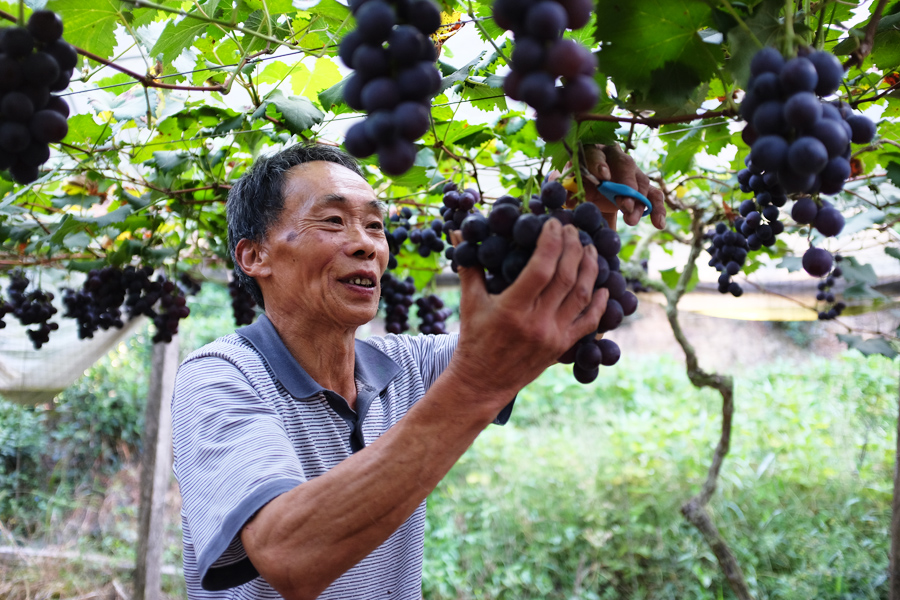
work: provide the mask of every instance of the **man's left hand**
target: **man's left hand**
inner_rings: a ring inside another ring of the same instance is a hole
[[[666,211],[663,191],[651,185],[649,177],[638,168],[634,160],[614,144],[603,146],[586,146],[584,150],[586,162],[585,166],[591,174],[603,181],[611,181],[627,185],[641,193],[650,200],[652,206],[650,216],[651,222],[657,229],[664,230],[666,222]],[[617,205],[611,202],[587,181],[585,187],[586,199],[599,207],[610,225],[614,229],[617,213],[621,211],[626,224],[633,226],[639,222],[645,208],[644,204],[637,200],[624,196],[616,196]]]

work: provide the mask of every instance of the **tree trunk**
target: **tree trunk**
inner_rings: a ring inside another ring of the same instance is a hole
[[[141,489],[137,556],[134,575],[134,591],[133,600],[161,600],[161,576],[165,538],[165,497],[171,475],[172,451],[171,441],[172,437],[171,400],[178,363],[178,339],[176,335],[171,343],[158,343],[153,345],[152,366],[145,417],[140,487]]]

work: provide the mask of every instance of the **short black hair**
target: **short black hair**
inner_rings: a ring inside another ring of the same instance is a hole
[[[269,229],[280,218],[285,206],[284,189],[286,172],[297,165],[317,161],[333,162],[346,167],[364,179],[364,175],[357,161],[337,147],[314,143],[310,144],[298,144],[287,148],[273,155],[259,158],[241,177],[233,186],[229,193],[226,205],[229,250],[234,266],[234,278],[248,291],[258,305],[264,309],[264,301],[261,290],[256,281],[242,270],[236,261],[235,250],[239,241],[245,239],[258,243],[263,242]]]

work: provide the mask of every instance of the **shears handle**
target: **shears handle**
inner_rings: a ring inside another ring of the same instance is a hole
[[[642,194],[628,185],[608,181],[604,181],[598,185],[598,191],[606,197],[611,202],[616,205],[615,196],[625,196],[633,198],[642,202],[646,207],[642,215],[645,216],[649,214],[652,208],[651,202]]]

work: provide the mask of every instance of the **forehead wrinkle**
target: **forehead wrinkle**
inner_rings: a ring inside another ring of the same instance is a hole
[[[340,194],[331,193],[324,196],[317,202],[323,206],[337,205],[344,206],[349,202],[346,197]],[[370,209],[384,216],[387,212],[387,206],[383,201],[376,199],[368,202],[367,205]]]

